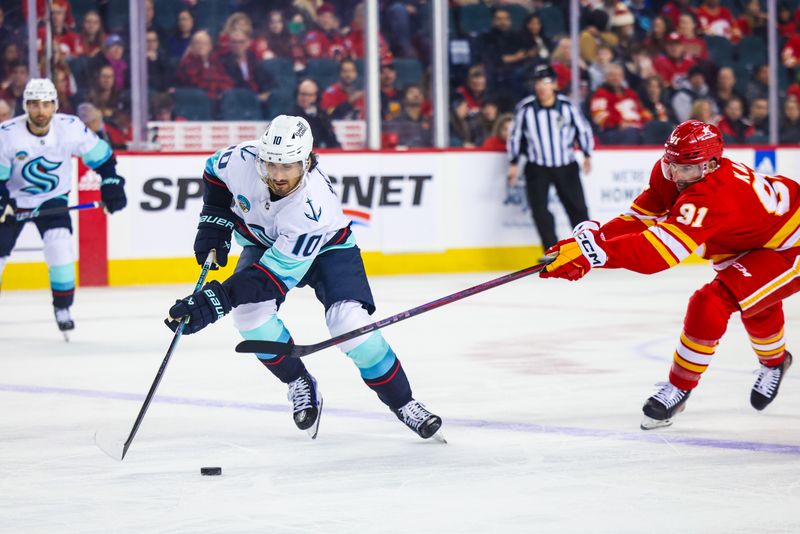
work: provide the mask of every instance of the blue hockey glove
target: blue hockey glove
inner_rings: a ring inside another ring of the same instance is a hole
[[[196,332],[223,317],[232,310],[230,299],[224,287],[218,281],[212,281],[207,284],[199,291],[183,299],[178,300],[169,310],[169,318],[165,319],[165,323],[172,331],[176,331],[184,317],[189,317],[189,321],[184,329],[183,333],[188,335]]]
[[[217,265],[222,266],[227,265],[228,254],[231,247],[231,236],[234,226],[230,210],[208,205],[204,205],[198,226],[198,230],[194,244],[194,251],[198,265],[202,265],[211,249],[216,249],[216,263],[211,270],[217,270]]]
[[[111,213],[121,210],[127,205],[127,200],[124,189],[125,179],[118,176],[110,176],[103,179],[100,187],[102,200],[108,212]]]

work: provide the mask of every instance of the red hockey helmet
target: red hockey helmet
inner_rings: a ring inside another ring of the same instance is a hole
[[[687,120],[676,127],[665,144],[665,156],[668,163],[687,164],[700,164],[708,161],[713,158],[720,159],[723,151],[723,140],[721,132],[716,126],[697,120]]]
[[[716,126],[696,120],[689,120],[682,123],[675,128],[665,144],[665,153],[661,163],[663,174],[669,180],[675,182],[680,190],[685,189],[690,184],[700,180],[709,172],[709,162],[715,158],[719,164],[723,150],[723,141],[721,133]]]

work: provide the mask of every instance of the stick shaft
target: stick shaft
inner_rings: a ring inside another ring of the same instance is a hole
[[[103,206],[103,202],[98,201],[75,205],[45,209],[43,210],[33,210],[15,214],[15,217],[18,222],[26,221],[45,216],[50,216],[59,215],[70,211],[77,210],[93,209]]]
[[[331,347],[373,331],[421,314],[451,303],[538,272],[543,269],[548,263],[542,263],[500,277],[435,300],[397,314],[313,345],[295,345],[273,342],[263,342],[255,340],[242,342],[237,347],[237,352],[257,352],[277,354],[287,354],[294,357],[300,357]]]
[[[173,337],[166,354],[161,364],[137,416],[129,435],[123,446],[121,461],[125,456],[139,428],[159,385],[163,377],[165,370],[182,334],[188,319],[184,318],[181,322]],[[195,286],[193,293],[197,292],[202,288],[208,273],[216,259],[215,250],[211,249],[203,265],[200,276]]]

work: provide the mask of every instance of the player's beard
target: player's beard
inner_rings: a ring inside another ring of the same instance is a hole
[[[49,125],[52,119],[52,116],[41,115],[37,115],[33,116],[29,115],[29,119],[34,127],[38,129],[46,129]]]

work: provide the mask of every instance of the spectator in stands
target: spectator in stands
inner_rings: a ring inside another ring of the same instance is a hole
[[[252,43],[253,29],[252,21],[248,15],[242,12],[235,12],[228,17],[219,36],[217,44],[214,51],[215,55],[219,56],[223,56],[229,53],[231,48],[230,43],[231,36],[233,32],[238,31],[243,32],[248,40]],[[253,56],[255,59],[255,52]]]
[[[677,31],[680,37],[684,52],[686,56],[696,61],[706,61],[708,58],[708,48],[705,40],[697,34],[697,22],[694,15],[688,12],[680,15],[679,19],[679,23]]]
[[[94,82],[87,96],[86,100],[91,103],[100,110],[103,116],[104,120],[111,122],[119,128],[124,130],[130,123],[128,103],[125,102],[115,82],[115,70],[109,65],[105,65],[100,68],[95,77]]]
[[[58,48],[63,52],[66,57],[75,57],[83,54],[83,50],[80,36],[69,29],[66,23],[67,3],[63,0],[53,0],[51,7],[50,16],[51,24],[51,31],[53,46]],[[40,26],[38,30],[38,35],[39,51],[45,50],[46,26]]]
[[[106,38],[103,54],[97,54],[92,62],[92,70],[95,72],[100,65],[109,65],[113,68],[115,75],[115,82],[117,90],[121,91],[130,86],[129,71],[129,67],[127,62],[124,58],[125,54],[124,42],[120,36],[115,34],[110,34]]]
[[[74,114],[76,109],[73,99],[76,90],[76,86],[66,61],[62,61],[53,71],[53,80],[56,88],[59,105],[58,111],[67,114]]]
[[[178,12],[177,19],[176,31],[167,40],[166,47],[169,57],[174,59],[183,58],[195,31],[195,21],[194,17],[189,9],[182,9]]]
[[[327,114],[319,108],[318,104],[319,100],[319,88],[317,84],[313,79],[308,78],[301,80],[296,89],[296,106],[293,115],[300,116],[307,120],[311,128],[314,138],[315,146],[319,148],[339,148],[340,144],[336,137],[330,120]]]
[[[527,15],[520,31],[520,45],[526,52],[528,60],[535,63],[547,62],[550,56],[550,50],[551,44],[548,38],[543,34],[541,18],[537,13],[532,13]]]
[[[800,105],[796,98],[790,97],[785,100],[783,107],[783,113],[779,125],[779,142],[783,144],[795,144],[800,143]]]
[[[748,83],[745,95],[746,101],[749,102],[757,98],[768,98],[769,86],[769,66],[766,64],[761,64],[753,67],[753,75],[751,79]]]
[[[622,64],[625,70],[628,86],[639,93],[641,93],[646,79],[656,75],[656,72],[653,65],[653,60],[641,43],[634,42],[629,52],[629,58]]]
[[[755,35],[766,39],[767,31],[767,14],[761,8],[760,0],[747,0],[744,7],[744,12],[736,22],[741,36],[750,35]]]
[[[263,59],[271,59],[276,57],[283,58],[293,58],[293,45],[294,38],[286,26],[283,13],[279,10],[271,10],[268,15],[268,23],[265,35],[267,50],[262,56]]]
[[[0,64],[0,86],[4,86],[7,82],[11,73],[12,66],[24,59],[21,56],[19,45],[14,42],[7,42],[2,51],[2,64]]]
[[[691,113],[689,119],[698,120],[708,124],[715,124],[717,121],[717,115],[713,108],[713,101],[707,98],[699,98],[693,102]]]
[[[657,76],[650,76],[643,82],[644,89],[640,94],[643,107],[649,115],[650,120],[676,123],[669,101],[667,93],[664,90],[661,79]]]
[[[723,37],[737,43],[741,38],[741,33],[737,25],[731,12],[725,7],[721,6],[721,0],[702,0],[701,4],[697,9],[695,13],[699,21],[702,32],[706,35],[714,35]]]
[[[226,72],[233,82],[234,87],[247,89],[257,94],[260,102],[265,105],[269,97],[273,82],[266,70],[258,68],[256,55],[251,48],[252,41],[249,35],[242,30],[232,30],[228,36],[229,52],[221,56],[220,60]]]
[[[714,95],[714,99],[718,109],[724,109],[727,100],[735,96],[741,98],[743,97],[735,90],[736,82],[736,78],[734,70],[730,67],[722,67],[718,70],[716,88]]]
[[[666,54],[658,57],[654,60],[653,65],[656,72],[662,79],[667,84],[676,90],[680,88],[682,82],[688,74],[688,70],[696,63],[691,59],[685,56],[680,36],[677,32],[673,32],[668,35],[666,43]]]
[[[659,15],[654,17],[650,31],[644,39],[644,47],[649,55],[654,58],[666,53],[666,42],[667,36],[671,33],[672,29],[669,21],[666,17]]]
[[[150,111],[153,121],[175,121],[174,110],[174,100],[171,94],[165,92],[163,93],[154,93],[150,98]]]
[[[12,42],[17,42],[19,39],[17,32],[6,24],[4,8],[0,7],[0,48]]]
[[[0,123],[4,122],[9,119],[13,118],[13,110],[5,99],[0,99]]]
[[[614,60],[614,53],[611,47],[605,44],[601,44],[598,48],[595,62],[590,65],[587,70],[589,79],[589,85],[590,91],[594,91],[606,81],[606,71],[608,67]]]
[[[307,58],[318,58],[340,60],[344,57],[345,50],[344,49],[343,37],[340,30],[340,21],[336,13],[335,7],[330,2],[324,2],[317,10],[317,18],[315,27],[310,30],[306,35],[303,44]]]
[[[173,65],[168,58],[165,51],[160,46],[160,42],[158,33],[151,29],[146,32],[146,51],[148,75],[148,88],[154,91],[161,92],[174,90],[175,84],[174,80],[175,76]]]
[[[177,68],[176,82],[178,86],[200,88],[213,100],[219,99],[224,91],[233,87],[233,81],[227,73],[219,60],[212,56],[213,45],[210,35],[204,30],[199,30],[193,36],[185,55],[181,60]]]
[[[75,24],[75,20],[73,15],[71,6],[68,0],[61,0],[66,9],[65,25],[69,28],[73,28]],[[46,9],[46,0],[36,0],[36,17],[39,22],[43,21]],[[15,2],[17,5],[22,4],[22,21],[27,20],[27,0],[22,2]]]
[[[591,63],[596,62],[598,46],[605,45],[614,48],[618,43],[618,38],[611,32],[607,31],[609,16],[604,10],[596,9],[589,12],[586,17],[586,26],[581,32],[579,36],[579,44],[580,56],[583,61],[587,63]]]
[[[414,28],[419,28],[423,20],[423,12],[427,2],[423,0],[394,0],[388,3],[382,25],[386,28],[386,37],[391,51],[395,57],[416,58],[417,52],[411,43],[414,35]]]
[[[651,0],[627,0],[626,3],[629,9],[634,16],[635,20],[635,36],[637,41],[640,42],[648,35],[652,27],[653,20],[656,16],[656,12],[653,8]]]
[[[333,119],[361,119],[364,115],[364,92],[358,80],[358,74],[355,62],[349,59],[341,62],[339,70],[339,80],[326,89],[322,95],[321,104],[322,109]]]
[[[166,35],[163,28],[158,25],[155,19],[155,10],[153,0],[145,0],[145,32],[154,31],[158,36],[160,43],[165,41]]]
[[[390,120],[399,114],[402,106],[401,97],[396,88],[396,80],[397,76],[395,67],[393,63],[382,63],[380,69],[381,112],[384,121]]]
[[[102,51],[106,38],[99,13],[95,10],[90,10],[85,13],[82,21],[80,38],[81,42],[81,47],[85,56],[94,56]]]
[[[470,117],[471,122],[475,125],[476,134],[473,139],[477,147],[482,144],[485,139],[492,135],[493,129],[499,114],[499,108],[497,102],[492,99],[485,99],[481,106],[479,115],[475,117]]]
[[[365,44],[365,37],[364,33],[365,19],[365,8],[363,2],[360,2],[354,7],[352,20],[350,26],[350,31],[344,36],[343,41],[346,56],[352,59],[364,58]],[[379,59],[383,62],[391,61],[393,56],[383,34],[379,33]]]
[[[749,107],[748,120],[754,129],[754,135],[765,136],[769,136],[769,108],[768,99],[759,97],[749,101]]]
[[[692,112],[693,105],[696,100],[702,98],[707,99],[711,99],[711,91],[706,82],[704,70],[700,67],[696,65],[689,69],[687,80],[684,81],[680,89],[676,91],[671,100],[672,109],[679,124],[689,119]],[[717,113],[717,109],[713,109],[713,114]]]
[[[592,95],[590,102],[590,109],[592,121],[599,129],[599,137],[602,143],[611,145],[624,144],[638,144],[646,115],[638,96],[635,92],[625,86],[623,68],[617,64],[612,64],[607,68],[606,83],[599,87]]]
[[[793,71],[797,68],[800,61],[800,34],[795,33],[785,43],[781,52],[781,60],[784,66]]]
[[[734,96],[729,99],[724,107],[722,117],[717,125],[727,142],[737,144],[743,144],[749,136],[753,135],[754,131],[753,126],[743,119],[743,105],[742,100],[738,97]]]
[[[670,23],[672,28],[676,28],[678,26],[680,13],[688,12],[695,13],[696,11],[692,4],[692,0],[669,0],[663,7],[661,13]]]
[[[522,92],[521,81],[521,68],[527,60],[527,53],[522,47],[518,34],[512,30],[511,12],[501,6],[494,9],[491,29],[481,36],[481,61],[486,68],[491,91],[505,94],[518,92]]]
[[[456,89],[456,92],[462,96],[465,100],[470,116],[474,116],[478,114],[483,101],[486,96],[486,91],[487,83],[485,71],[482,65],[473,65],[468,71],[466,83]]]
[[[571,72],[572,55],[571,52],[571,40],[568,36],[559,38],[551,55],[551,68],[556,72],[557,91],[564,92],[569,91],[572,77]],[[585,65],[582,59],[579,68],[583,75],[585,72]]]
[[[471,121],[468,116],[469,112],[468,105],[462,95],[456,93],[451,102],[450,119],[450,146],[468,148],[475,148],[478,134],[476,127],[476,121]]]
[[[791,38],[797,31],[797,24],[790,8],[784,1],[779,4],[778,15],[778,31],[780,36],[786,39]]]
[[[77,109],[77,114],[81,121],[100,138],[107,142],[113,150],[124,150],[128,148],[124,134],[118,129],[112,125],[104,122],[102,113],[92,104],[87,102],[79,105]]]
[[[25,86],[29,79],[29,71],[27,63],[21,61],[11,65],[8,83],[4,89],[0,90],[0,98],[7,101],[11,105],[13,102],[14,112],[14,117],[24,113],[23,104],[23,94]]]
[[[398,146],[413,147],[426,147],[431,146],[431,138],[430,123],[427,117],[423,114],[422,109],[424,95],[420,86],[411,84],[404,89],[403,108],[398,117],[384,124],[384,128],[387,132],[396,133],[398,138]]]
[[[626,5],[620,1],[615,6],[609,22],[612,31],[617,38],[617,44],[615,48],[615,55],[622,61],[627,60],[630,56],[630,51],[635,38],[635,20],[633,15]]]
[[[493,126],[492,135],[486,139],[481,146],[483,149],[502,152],[506,151],[508,137],[509,137],[513,121],[513,114],[509,113],[506,113],[499,115]]]

